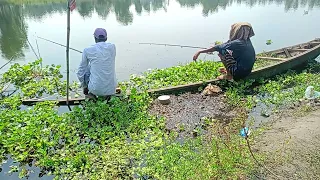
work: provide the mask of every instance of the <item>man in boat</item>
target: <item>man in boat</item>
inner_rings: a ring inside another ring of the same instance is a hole
[[[115,70],[115,66],[116,48],[114,44],[107,42],[107,31],[102,28],[97,28],[94,33],[95,44],[83,50],[82,60],[78,69],[77,75],[83,89],[84,94],[89,98],[104,97],[107,99],[112,95],[116,94],[116,86],[117,86]]]
[[[247,23],[236,23],[231,26],[231,32],[230,30],[229,40],[225,43],[211,47],[207,49],[199,51],[194,55],[193,60],[196,61],[201,53],[206,53],[213,52],[217,51],[220,58],[225,68],[220,68],[220,72],[224,75],[219,76],[218,79],[236,80],[243,79],[251,73],[256,57],[254,48],[251,42],[250,38],[255,35],[251,24]]]

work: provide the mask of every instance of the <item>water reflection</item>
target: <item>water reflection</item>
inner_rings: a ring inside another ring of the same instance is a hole
[[[66,11],[66,3],[56,3],[48,1],[46,2],[41,3],[43,4],[23,4],[23,12],[26,17],[36,19],[42,19],[44,16],[49,15],[55,13],[59,13],[61,14]],[[55,0],[51,0],[53,1]]]
[[[95,10],[100,17],[104,19],[106,19],[108,15],[110,12],[114,12],[115,15],[118,22],[124,25],[128,25],[133,22],[133,14],[130,10],[130,6],[134,5],[136,13],[139,15],[144,11],[148,12],[155,11],[156,11],[163,8],[165,9],[165,0],[96,0],[94,1],[79,1],[78,4],[78,11],[82,17],[86,18],[87,17],[91,17],[91,16],[94,11]]]
[[[160,9],[166,10],[170,0],[77,0],[77,11],[85,18],[90,18],[95,10],[99,16],[103,18],[106,18],[110,12],[114,12],[116,16],[118,21],[126,25],[131,23],[133,19],[133,15],[129,7],[134,6],[135,11],[139,16],[143,11],[147,12],[156,11]],[[245,4],[251,7],[257,5],[265,5],[273,3],[278,4],[284,4],[285,11],[291,10],[291,9],[295,10],[302,7],[307,7],[311,9],[315,7],[320,7],[320,0],[175,0],[183,7],[195,7],[201,5],[203,9],[203,15],[207,16],[211,13],[217,12],[218,8],[224,9],[233,4],[238,3]],[[24,5],[24,10],[25,14],[29,17],[38,18],[42,18],[44,15],[49,14],[56,12],[62,12],[66,10],[66,3],[61,2],[59,3],[27,4]]]
[[[186,7],[195,7],[199,5],[203,6],[203,11],[202,11],[204,16],[208,16],[209,14],[217,12],[220,8],[222,9],[226,9],[227,7],[232,5],[233,3],[244,4],[249,5],[247,6],[252,7],[256,5],[265,5],[274,3],[279,5],[284,4],[285,11],[288,11],[292,9],[295,10],[302,7],[309,7],[307,8],[312,9],[315,7],[320,7],[320,0],[177,0],[180,4],[181,6]]]
[[[2,53],[2,56],[7,59],[10,59],[15,56],[15,57],[19,58],[24,56],[23,49],[23,48],[27,47],[27,26],[26,26],[22,11],[21,6],[15,5],[1,4],[0,2],[0,16],[1,20],[0,25],[0,49]]]

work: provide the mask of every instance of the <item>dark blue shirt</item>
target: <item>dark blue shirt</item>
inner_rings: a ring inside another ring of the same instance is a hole
[[[253,66],[255,62],[256,56],[254,48],[250,40],[251,39],[247,40],[236,40],[224,43],[225,44],[217,45],[215,46],[215,50],[219,52],[220,54],[224,55],[226,49],[233,51],[232,55],[234,59],[235,59],[237,63],[236,67],[238,72],[236,73],[242,76],[246,76],[250,74],[253,68]]]

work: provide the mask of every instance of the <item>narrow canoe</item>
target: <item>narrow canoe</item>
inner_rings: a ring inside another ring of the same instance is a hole
[[[314,40],[296,45],[272,51],[262,53],[256,57],[259,59],[264,59],[270,61],[274,61],[274,63],[254,70],[246,79],[255,79],[263,77],[265,78],[269,78],[276,75],[303,65],[309,60],[315,59],[320,53],[320,38]],[[148,91],[151,94],[169,94],[182,92],[186,92],[197,91],[199,88],[211,83],[213,84],[217,82],[217,78],[203,82],[191,83],[189,84],[176,86],[157,89],[152,89]],[[72,98],[68,101],[70,105],[76,105],[85,100],[84,96],[79,98]],[[25,105],[32,105],[38,102],[44,101],[46,99],[29,99],[22,102]],[[57,101],[58,105],[66,105],[66,99],[58,99],[52,101]]]

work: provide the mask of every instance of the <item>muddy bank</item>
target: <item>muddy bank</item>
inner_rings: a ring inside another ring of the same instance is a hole
[[[258,138],[257,138],[254,146],[254,150],[261,153],[265,153],[267,157],[265,163],[268,168],[272,170],[277,177],[271,175],[262,168],[258,174],[266,179],[320,179],[320,151],[319,153],[320,145],[320,107],[318,103],[308,102],[306,105],[286,110],[274,117],[273,122],[267,126],[268,130],[264,131],[262,135]]]
[[[167,105],[162,105],[157,99],[153,102],[150,108],[150,112],[155,115],[164,116],[166,119],[166,127],[169,131],[174,130],[178,132],[182,136],[192,136],[195,130],[204,130],[203,125],[206,118],[210,118],[218,120],[227,123],[237,116],[237,110],[229,107],[225,101],[225,98],[222,94],[214,96],[206,96],[198,93],[196,94],[186,93],[179,95],[170,95],[171,104]]]

